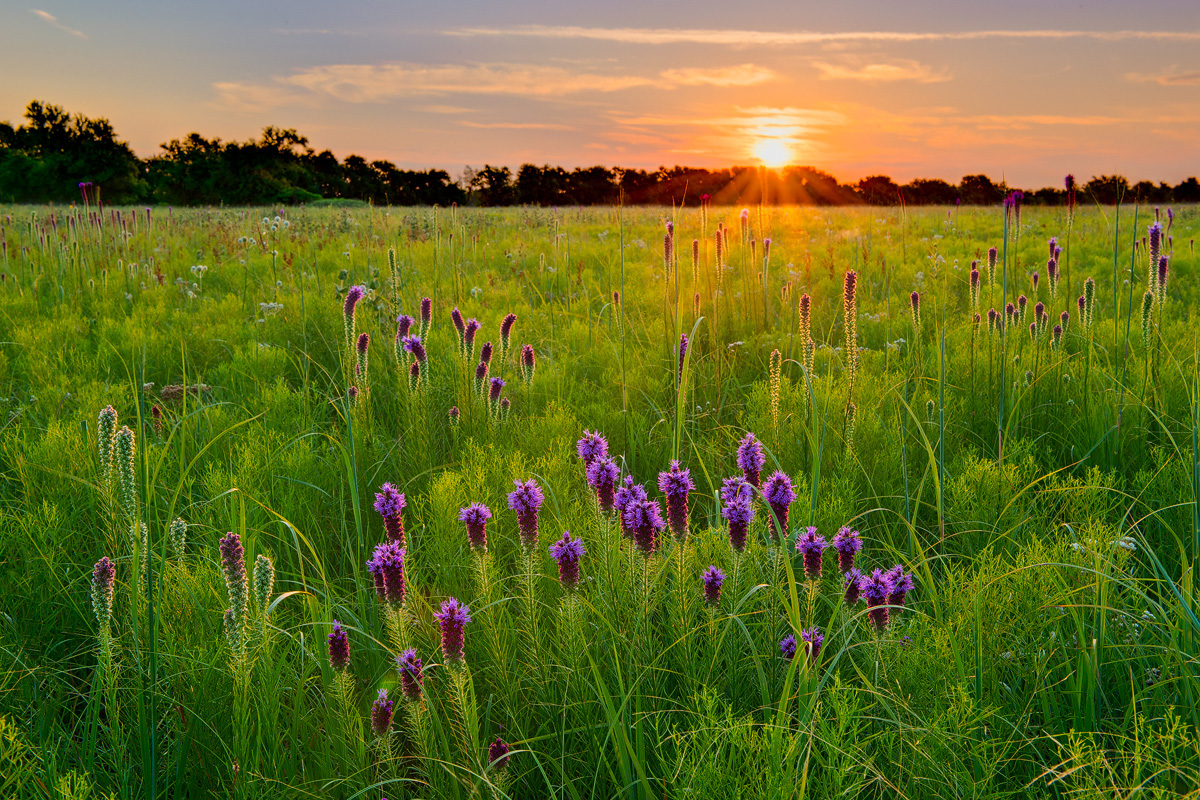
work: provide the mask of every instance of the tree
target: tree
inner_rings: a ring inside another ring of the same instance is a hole
[[[483,168],[475,172],[470,181],[470,186],[477,191],[480,203],[485,206],[498,206],[511,205],[515,198],[511,169],[507,167],[495,167],[485,163]]]
[[[959,186],[959,193],[964,203],[975,205],[993,205],[1002,201],[1005,193],[1005,187],[996,185],[986,175],[978,174],[963,176]]]
[[[889,176],[870,176],[859,181],[856,187],[859,194],[865,202],[871,205],[896,205],[900,203],[900,188]]]
[[[1117,175],[1094,177],[1083,187],[1084,191],[1092,196],[1097,203],[1110,205],[1118,203],[1128,194],[1130,189],[1128,181],[1125,177]]]

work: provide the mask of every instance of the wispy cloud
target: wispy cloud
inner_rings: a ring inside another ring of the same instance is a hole
[[[86,34],[79,30],[67,26],[60,22],[57,17],[43,10],[35,9],[30,9],[31,13],[43,20],[54,27],[73,36],[84,39],[88,38]]]
[[[686,85],[734,86],[745,86],[761,84],[775,79],[778,75],[771,69],[753,64],[744,64],[723,68],[692,68],[670,69],[661,73],[661,77],[669,84]]]
[[[466,27],[443,31],[447,35],[469,37],[495,37],[512,36],[557,39],[586,39],[649,45],[695,43],[712,45],[753,46],[811,44],[846,42],[914,42],[994,39],[1081,39],[1105,41],[1142,40],[1200,41],[1200,31],[1142,31],[1130,30],[1108,31],[1066,30],[992,30],[936,32],[872,31],[827,32],[817,31],[774,31],[640,28],[592,28],[577,26],[556,26],[527,25],[507,27]]]
[[[713,68],[679,68],[666,70],[656,75],[645,75],[576,71],[557,66],[497,63],[457,65],[429,65],[408,63],[323,65],[306,68],[287,76],[277,77],[267,84],[226,82],[215,84],[222,104],[233,107],[276,106],[326,99],[355,103],[381,102],[406,97],[455,94],[486,95],[511,95],[546,98],[587,92],[606,93],[641,87],[671,89],[682,86],[746,86],[766,82],[777,77],[772,70],[752,64]]]
[[[1126,74],[1127,79],[1138,82],[1150,82],[1165,86],[1195,86],[1200,85],[1200,71],[1181,72],[1175,70],[1162,73],[1154,74],[1130,73]]]
[[[951,79],[950,74],[944,70],[937,70],[911,59],[902,59],[881,63],[855,59],[838,63],[824,62],[814,62],[813,66],[818,70],[820,79],[831,80],[850,80],[866,82],[880,82],[913,81],[923,83],[945,82]]]
[[[466,127],[478,129],[500,129],[523,130],[551,130],[564,131],[573,130],[572,126],[560,124],[544,123],[479,122],[469,121],[460,121],[459,124]]]

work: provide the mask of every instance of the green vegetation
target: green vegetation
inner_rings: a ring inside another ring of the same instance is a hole
[[[1146,257],[1155,210],[1128,206],[1002,210],[995,208],[715,209],[170,209],[0,208],[0,797],[668,798],[1177,796],[1200,793],[1200,609],[1193,570],[1200,547],[1200,366],[1195,326],[1197,206],[1162,210],[1166,282]],[[602,433],[618,466],[660,500],[656,476],[677,458],[694,480],[685,539],[664,530],[649,556],[599,507],[575,448],[585,429]],[[792,542],[811,524],[828,541],[845,525],[861,532],[863,572],[899,564],[916,585],[880,630],[863,602],[847,602],[833,549],[814,580]],[[782,469],[797,492],[782,543],[768,504],[756,499],[745,553],[734,552],[717,494],[748,431],[766,450],[762,478]],[[404,596],[381,600],[367,565],[399,520],[377,514],[373,497],[388,482],[403,492]],[[410,381],[412,355],[394,344],[398,314],[419,318],[422,297],[433,303],[419,383]],[[543,492],[537,548],[526,549],[506,495],[529,479]],[[450,596],[470,607],[462,664],[444,658],[436,613]],[[565,590],[547,547],[567,530],[584,542],[578,590]],[[459,510],[477,501],[490,508],[486,556],[471,549]],[[407,701],[396,659],[410,646],[423,662],[423,702]],[[488,376],[507,382],[490,402],[475,387],[483,343],[494,344]],[[482,324],[468,358],[450,317],[454,307]],[[370,724],[379,689],[388,689],[395,716],[382,736]],[[717,606],[706,605],[701,576],[711,564],[726,574]],[[988,320],[1008,302],[1025,313],[1001,334]],[[347,636],[348,667],[328,652],[335,619]],[[1061,247],[1054,290],[1047,269],[1051,236]],[[353,286],[366,287],[350,321],[343,312]],[[1093,278],[1090,322],[1075,302]],[[506,314],[517,315],[508,348],[498,332]],[[506,762],[488,757],[497,737],[511,748]],[[815,627],[825,640],[814,655],[802,635]],[[779,647],[789,634],[801,643],[790,661]]]

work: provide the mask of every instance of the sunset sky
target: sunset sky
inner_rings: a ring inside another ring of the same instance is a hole
[[[107,117],[141,157],[154,155],[160,143],[195,132],[228,140],[256,137],[266,125],[298,129],[314,148],[458,174],[464,165],[546,163],[567,166],[725,166],[770,160],[817,166],[846,181],[881,172],[904,182],[918,176],[958,179],[976,171],[1026,187],[1057,185],[1068,171],[1083,178],[1108,173],[1175,183],[1200,171],[1200,1],[1099,2],[932,0],[845,3],[750,0],[725,4],[643,2],[319,2],[296,0],[286,3],[33,0],[37,6],[6,2],[0,14],[0,118],[17,125],[29,100],[40,99],[89,116]]]

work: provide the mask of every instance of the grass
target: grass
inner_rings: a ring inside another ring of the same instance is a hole
[[[1193,569],[1200,544],[1200,365],[1194,328],[1197,207],[1175,208],[1167,302],[1154,305],[1149,341],[1140,336],[1148,209],[1078,209],[1069,227],[1065,209],[1024,209],[1018,222],[997,209],[757,209],[744,224],[735,210],[350,208],[175,210],[3,207],[0,296],[0,794],[6,797],[671,798],[1122,796],[1200,795],[1200,617]],[[597,504],[574,448],[584,429],[602,432],[620,468],[657,495],[655,476],[675,457],[691,470],[690,531],[682,542],[663,531],[656,554],[644,557]],[[863,603],[846,603],[832,550],[820,580],[808,581],[791,541],[808,524],[829,539],[843,524],[861,531],[863,571],[901,564],[917,585],[883,631],[873,629]],[[717,494],[747,431],[766,444],[767,472],[785,470],[798,494],[784,546],[771,543],[772,513],[759,501],[745,553],[731,550]],[[372,498],[385,481],[407,494],[403,621],[377,599],[366,563],[386,533]],[[245,656],[229,646],[222,614],[231,606],[217,541],[237,532],[248,573],[265,554],[275,570],[268,601],[247,604]],[[98,460],[97,413],[110,403],[135,436],[131,506]],[[482,322],[474,347],[496,344],[488,375],[505,380],[506,414],[479,397],[449,312]],[[431,297],[434,315],[419,389],[392,352],[396,315],[418,316],[421,297]],[[506,494],[531,477],[544,491],[538,548],[524,553]],[[448,596],[470,605],[464,667],[444,662],[434,613]],[[567,529],[586,543],[580,590],[564,591],[546,547]],[[117,565],[109,651],[91,604],[91,566],[104,555]],[[366,286],[354,329],[371,337],[366,380],[356,374],[344,333],[343,301],[350,286]],[[859,364],[849,398],[842,284],[856,269]],[[486,558],[470,551],[458,510],[475,501],[492,509]],[[394,659],[410,645],[424,661],[424,702],[406,702]],[[1071,316],[1060,346],[1026,331],[1036,303]],[[826,636],[818,658],[781,658],[779,640],[815,626]],[[1052,298],[1043,277],[1049,237],[1069,242],[1069,270]],[[1026,317],[1004,336],[989,332],[986,311],[1027,295]],[[334,671],[325,648],[335,618],[349,632],[350,668]],[[380,688],[396,703],[390,733],[377,737],[368,720]],[[727,574],[718,607],[705,606],[699,575],[711,564]],[[807,371],[797,307],[807,293],[817,354]],[[1097,281],[1095,321],[1083,326],[1075,302],[1089,276]],[[518,315],[506,361],[500,357],[499,323],[508,312]],[[968,272],[981,261],[980,309],[971,308]],[[668,218],[677,239],[669,275],[661,246]],[[498,737],[511,747],[507,763],[490,763],[487,746]],[[174,518],[188,523],[182,554],[168,540]],[[531,382],[517,363],[525,343],[537,354]],[[921,328],[911,322],[909,292],[921,293]],[[984,264],[989,246],[1002,253],[991,283]],[[726,230],[723,265],[716,263],[716,224]],[[851,448],[844,413],[851,398],[856,408]]]

